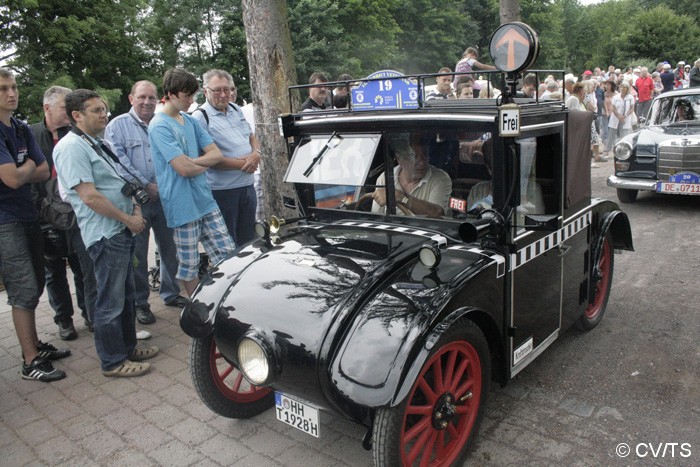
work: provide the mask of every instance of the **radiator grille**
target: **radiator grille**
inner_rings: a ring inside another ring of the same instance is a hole
[[[671,175],[681,172],[694,172],[700,174],[700,145],[682,145],[675,144],[671,145],[663,145],[659,146],[658,171],[659,180],[664,181],[668,181]]]

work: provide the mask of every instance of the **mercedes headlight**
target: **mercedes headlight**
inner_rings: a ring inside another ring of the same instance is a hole
[[[620,160],[626,160],[630,158],[632,154],[632,147],[629,142],[625,141],[621,141],[616,144],[614,151],[615,157]]]
[[[270,356],[268,356],[263,346],[250,337],[244,337],[241,341],[238,347],[238,359],[241,370],[248,381],[253,384],[259,386],[267,382],[270,376]]]

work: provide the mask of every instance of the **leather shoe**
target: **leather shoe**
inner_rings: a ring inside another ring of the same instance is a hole
[[[156,318],[151,311],[149,307],[136,307],[136,315],[137,321],[141,324],[151,324],[155,322]]]
[[[63,340],[75,340],[78,336],[72,321],[61,321],[56,324],[58,324],[59,332],[59,337]]]
[[[168,306],[180,308],[180,309],[185,307],[188,303],[188,299],[180,295],[178,295],[173,299],[164,303],[166,304],[164,305]]]

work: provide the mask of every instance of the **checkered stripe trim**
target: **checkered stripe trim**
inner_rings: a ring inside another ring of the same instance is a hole
[[[496,263],[496,274],[497,278],[502,278],[505,274],[505,257],[501,255],[485,251],[478,248],[466,246],[467,245],[456,245],[451,247],[448,249],[457,250],[461,250],[470,252],[490,259],[494,263]]]
[[[517,251],[516,253],[511,254],[511,258],[510,271],[514,270],[535,258],[560,245],[565,241],[589,226],[591,222],[592,213],[589,211],[558,230]]]
[[[343,221],[336,224],[336,225],[357,227],[362,228],[369,228],[410,234],[424,237],[435,241],[439,244],[446,244],[447,240],[444,236],[418,229],[414,229],[409,227],[375,223],[367,222]]]

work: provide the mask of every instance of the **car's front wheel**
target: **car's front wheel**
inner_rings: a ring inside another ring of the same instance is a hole
[[[244,378],[242,373],[222,356],[217,347],[215,338],[211,334],[203,338],[192,338],[189,353],[191,375],[196,391],[204,403],[213,411],[220,415],[231,418],[249,418],[259,414],[270,408],[274,403],[274,392],[270,389],[252,385]]]
[[[638,193],[638,190],[627,189],[617,188],[617,196],[621,203],[632,203],[636,201]]]
[[[595,288],[595,294],[593,300],[582,315],[575,324],[578,329],[584,331],[588,331],[596,327],[602,319],[608,303],[611,288],[614,265],[614,249],[611,234],[608,232],[603,240],[602,247],[598,260],[594,267],[592,280]]]
[[[465,320],[457,323],[437,342],[423,366],[406,399],[397,406],[378,410],[375,419],[373,434],[374,457],[375,465],[461,465],[481,421],[490,383],[491,362],[487,342],[481,330],[469,321]]]

